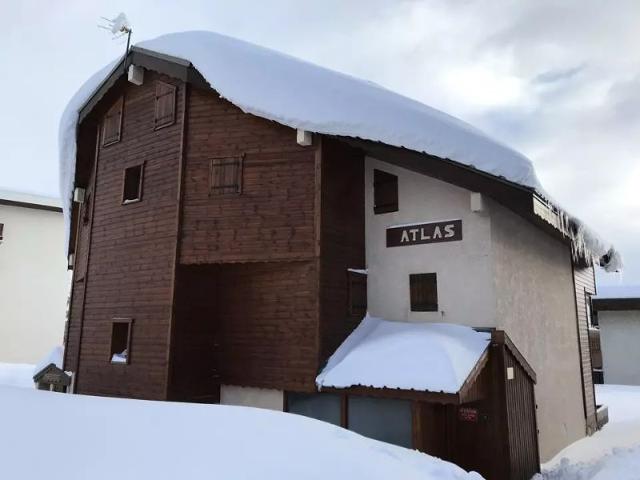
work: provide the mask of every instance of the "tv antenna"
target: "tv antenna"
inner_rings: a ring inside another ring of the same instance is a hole
[[[107,30],[111,32],[114,40],[120,39],[126,36],[126,48],[124,58],[125,71],[126,69],[126,58],[129,52],[132,30],[131,25],[125,14],[121,11],[115,18],[111,19],[104,17],[100,18],[106,22],[106,25],[99,25],[99,28]]]

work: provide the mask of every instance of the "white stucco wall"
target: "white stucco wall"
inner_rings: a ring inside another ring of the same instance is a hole
[[[470,191],[368,157],[365,174],[366,239],[368,278],[368,308],[370,313],[390,320],[448,322],[478,327],[493,327],[504,329],[534,368],[538,377],[536,392],[542,461],[548,459],[565,446],[586,435],[572,266],[569,247],[490,199],[483,197],[484,209],[480,212],[472,212],[470,202]],[[462,219],[463,241],[386,248],[386,230],[389,226]],[[437,273],[439,312],[410,312],[409,273]],[[375,167],[398,176],[399,212],[377,215],[373,214],[373,171]]]
[[[604,382],[608,384],[635,385],[640,385],[640,311],[598,311],[598,321],[600,328],[600,337],[603,361]]]
[[[271,389],[266,389],[228,385],[221,385],[221,392],[220,403],[226,405],[246,406],[274,410],[279,411],[283,411],[284,401],[284,395],[282,391]]]
[[[4,240],[0,246],[0,328],[0,362],[17,363],[36,363],[55,346],[62,345],[70,280],[65,254],[63,213],[8,205],[0,205],[0,223],[4,223]]]
[[[482,327],[495,326],[495,307],[491,265],[490,222],[487,214],[471,212],[470,192],[447,183],[367,157],[365,167],[365,194],[366,250],[368,277],[368,307],[370,314],[391,320],[447,322]],[[391,226],[412,223],[426,223],[455,219],[462,219],[463,241],[386,248],[386,229]],[[410,312],[409,277],[411,273],[437,273],[438,302],[439,312]],[[373,169],[379,169],[398,176],[399,211],[376,215],[373,211]]]
[[[497,328],[504,329],[537,373],[536,393],[541,461],[546,461],[567,445],[586,435],[578,339],[576,309],[570,248],[500,205],[489,201],[491,210],[491,228],[495,290]]]

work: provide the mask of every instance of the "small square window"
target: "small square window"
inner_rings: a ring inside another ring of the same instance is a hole
[[[367,310],[367,274],[361,271],[349,270],[348,272],[348,315],[354,317],[364,317]]]
[[[123,97],[121,97],[108,111],[103,120],[102,139],[102,143],[103,147],[119,142],[121,138],[122,117],[123,107]]]
[[[125,204],[136,202],[141,200],[142,194],[143,168],[143,164],[138,165],[126,168],[124,172],[124,179],[122,203]]]
[[[162,82],[157,82],[156,86],[155,103],[155,129],[157,129],[174,124],[175,120],[176,92],[177,89],[175,85]]]
[[[112,322],[110,354],[110,362],[113,364],[130,364],[130,353],[131,331],[132,319],[114,319]]]
[[[379,170],[375,169],[374,172],[374,214],[379,214],[399,211],[398,202],[398,176]]]
[[[410,291],[411,311],[424,312],[434,312],[438,311],[437,284],[437,278],[435,273],[425,273],[421,274],[410,274]]]
[[[227,157],[215,158],[211,160],[210,169],[210,194],[214,195],[229,194],[238,194],[242,192],[242,182],[243,156],[237,156],[233,157]]]

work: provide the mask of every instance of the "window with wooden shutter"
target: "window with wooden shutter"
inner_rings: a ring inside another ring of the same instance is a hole
[[[393,212],[398,211],[398,176],[379,170],[375,169],[374,172],[374,213],[377,214]]]
[[[422,312],[434,312],[438,311],[437,284],[437,280],[436,273],[425,273],[421,274],[410,274],[410,291],[411,311]]]
[[[174,85],[158,81],[156,84],[155,105],[155,129],[157,129],[171,125],[175,122],[176,94],[177,87]]]
[[[348,272],[348,315],[355,317],[364,317],[367,311],[367,274],[361,271],[349,270]]]
[[[111,329],[111,335],[110,354],[109,359],[112,364],[130,364],[131,342],[131,329],[133,320],[129,318],[117,318],[112,320]]]
[[[119,142],[121,138],[122,117],[123,107],[123,97],[120,97],[108,111],[103,120],[102,145],[107,146]]]
[[[243,163],[244,155],[231,157],[221,157],[212,159],[210,165],[210,194],[214,195],[231,194],[238,194],[242,192],[242,179]]]

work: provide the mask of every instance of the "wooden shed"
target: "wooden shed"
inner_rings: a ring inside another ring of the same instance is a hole
[[[529,480],[540,468],[534,389],[536,374],[505,332],[498,330],[490,330],[487,345],[477,359],[458,391],[454,393],[357,385],[341,388],[322,386],[320,395],[341,395],[341,426],[370,436],[375,427],[364,432],[350,424],[352,413],[350,406],[355,400],[366,397],[410,402],[410,443],[396,442],[457,464],[467,470],[473,470],[492,480]],[[379,439],[394,442],[391,438],[378,437]],[[288,410],[296,412],[295,408],[288,404]],[[381,409],[377,417],[385,417]]]

